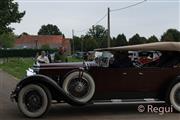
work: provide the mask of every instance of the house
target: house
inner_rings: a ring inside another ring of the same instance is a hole
[[[66,38],[62,35],[23,35],[19,37],[15,42],[15,48],[31,48],[35,49],[35,48],[39,49],[43,47],[44,46],[49,46],[51,48],[57,48],[62,45],[63,46],[64,46],[68,54],[72,53],[71,52],[71,48],[70,39],[68,38]]]

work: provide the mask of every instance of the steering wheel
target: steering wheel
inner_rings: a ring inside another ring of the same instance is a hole
[[[141,64],[137,61],[133,61],[133,65],[138,68],[142,68],[143,66],[143,64]]]

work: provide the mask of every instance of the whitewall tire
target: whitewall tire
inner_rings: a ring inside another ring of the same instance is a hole
[[[46,113],[50,107],[51,103],[51,95],[49,91],[46,87],[33,84],[29,84],[31,85],[28,85],[22,88],[18,95],[18,107],[22,113],[26,116],[31,118],[35,118],[40,117]]]
[[[179,82],[175,84],[172,88],[170,92],[169,98],[170,102],[174,109],[178,112],[180,112],[180,82]]]
[[[79,79],[79,75],[80,75],[79,71],[75,71],[77,72],[74,72],[68,75],[65,79],[63,83],[63,88],[65,92],[69,94],[76,100],[83,103],[88,103],[86,102],[90,101],[94,94],[95,90],[95,84],[93,79],[88,73],[84,72],[83,71],[82,78],[83,79]]]

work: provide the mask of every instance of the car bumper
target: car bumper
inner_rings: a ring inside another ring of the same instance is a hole
[[[17,96],[15,92],[16,91],[12,91],[10,95],[10,98],[11,102],[17,101],[16,100]]]
[[[20,90],[20,87],[17,86],[10,94],[10,99],[13,103],[14,101],[17,102],[17,97]]]

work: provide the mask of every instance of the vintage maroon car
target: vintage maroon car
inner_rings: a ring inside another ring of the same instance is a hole
[[[27,70],[28,76],[19,82],[14,90],[11,95],[11,98],[16,101],[19,108],[22,113],[28,117],[33,117],[31,118],[39,117],[45,114],[48,110],[51,104],[52,100],[61,103],[65,102],[71,105],[79,106],[101,102],[124,102],[122,101],[131,102],[145,102],[149,100],[152,102],[159,102],[163,101],[170,105],[172,105],[176,111],[180,112],[180,43],[174,42],[158,42],[156,43],[152,43],[146,44],[117,47],[98,49],[94,50],[101,53],[94,61],[90,62],[66,63],[55,63],[35,65],[31,69]],[[139,51],[143,52],[152,51],[157,51],[161,53],[161,55],[158,60],[142,65],[137,63],[129,58],[129,51]]]

